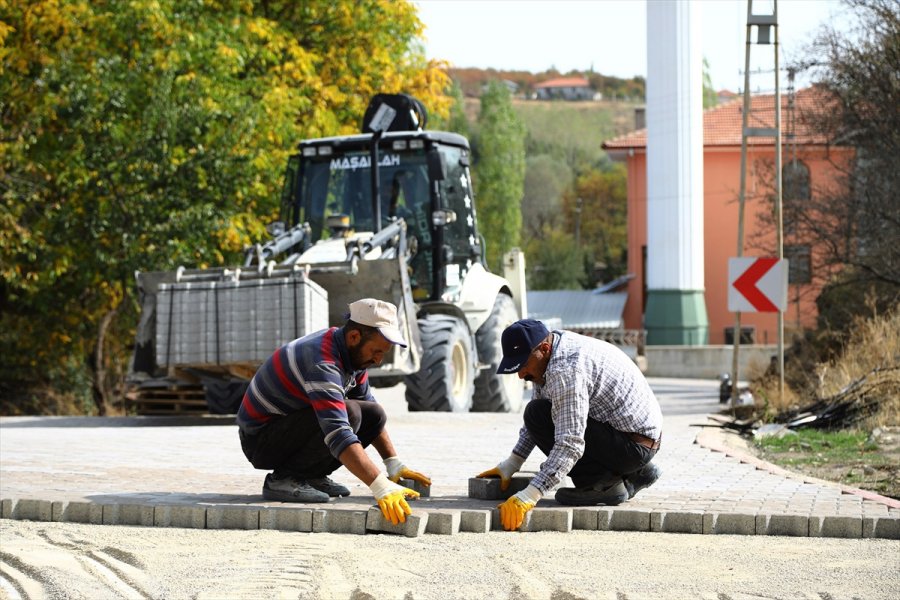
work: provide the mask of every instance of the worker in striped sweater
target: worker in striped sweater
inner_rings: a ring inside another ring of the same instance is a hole
[[[273,471],[264,478],[263,497],[268,500],[305,503],[327,502],[332,498],[351,494],[347,487],[332,480],[329,475],[342,465],[369,487],[385,517],[394,524],[403,523],[410,510],[407,499],[418,498],[418,492],[397,484],[402,477],[430,486],[430,478],[406,467],[399,458],[385,427],[386,413],[376,401],[369,386],[367,369],[380,364],[392,345],[407,346],[399,329],[396,305],[368,297],[349,304],[348,318],[343,327],[332,327],[292,341],[278,349],[260,368],[251,381],[237,415],[242,451],[255,468]],[[374,464],[363,449],[372,444],[384,461],[386,473]]]

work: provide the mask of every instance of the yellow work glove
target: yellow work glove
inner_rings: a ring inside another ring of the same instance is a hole
[[[475,477],[482,478],[497,477],[501,479],[500,487],[503,492],[509,487],[512,475],[519,471],[526,459],[512,453],[509,457],[500,463],[495,467],[479,474]]]
[[[390,457],[383,460],[387,469],[388,479],[397,484],[401,478],[410,479],[418,482],[426,486],[431,486],[431,479],[425,475],[407,468],[398,457]]]
[[[369,486],[385,519],[390,520],[392,524],[404,523],[407,515],[411,514],[411,510],[405,498],[415,499],[419,497],[419,493],[415,491],[392,482],[388,479],[384,473],[380,473],[376,479]]]
[[[524,520],[526,513],[534,508],[535,504],[539,501],[542,495],[534,486],[528,485],[525,489],[512,496],[498,506],[500,513],[501,524],[505,530],[510,531],[516,530],[520,527]]]

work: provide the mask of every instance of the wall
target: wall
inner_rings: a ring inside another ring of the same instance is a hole
[[[664,377],[717,379],[720,374],[732,372],[733,356],[733,346],[718,345],[698,346],[671,346],[649,345],[645,347],[646,367],[644,374],[648,377]],[[762,372],[777,353],[777,345],[746,345],[739,348],[739,380],[745,381]]]

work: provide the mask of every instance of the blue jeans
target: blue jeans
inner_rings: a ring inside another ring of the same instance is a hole
[[[617,430],[607,424],[588,418],[586,429],[584,433],[585,447],[583,455],[575,464],[568,474],[576,487],[585,487],[597,484],[615,483],[639,470],[651,461],[659,449],[652,450],[634,441],[628,434]],[[527,403],[524,413],[524,424],[535,443],[546,456],[554,446],[555,426],[551,417],[551,401],[544,399],[533,399]]]

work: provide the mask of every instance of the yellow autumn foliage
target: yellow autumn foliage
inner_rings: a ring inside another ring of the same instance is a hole
[[[264,225],[275,216],[286,158],[303,138],[357,132],[369,98],[379,92],[405,92],[417,96],[433,113],[447,114],[449,80],[442,64],[426,61],[416,40],[423,30],[412,2],[385,0],[202,0],[0,0],[0,169],[0,281],[5,309],[0,317],[0,392],[13,382],[18,395],[54,387],[88,405],[104,382],[96,381],[90,357],[102,340],[111,372],[122,374],[137,317],[133,272],[238,262],[243,246],[264,239]]]

